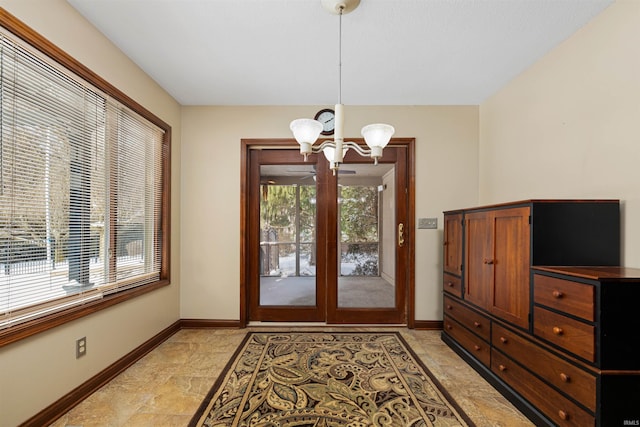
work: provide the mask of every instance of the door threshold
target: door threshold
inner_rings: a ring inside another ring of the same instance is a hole
[[[407,328],[407,324],[331,324],[324,322],[285,322],[251,321],[247,325],[247,327],[299,327],[338,328]]]

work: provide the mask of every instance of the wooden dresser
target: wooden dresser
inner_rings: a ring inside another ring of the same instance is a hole
[[[530,200],[512,203],[445,212],[443,277],[444,327],[442,339],[537,425],[582,426],[615,426],[640,425],[640,309],[640,269],[619,268],[620,248],[619,202],[615,200]]]

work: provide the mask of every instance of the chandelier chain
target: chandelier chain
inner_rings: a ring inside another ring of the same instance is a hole
[[[339,6],[339,40],[338,47],[339,59],[338,63],[339,75],[339,91],[338,96],[339,104],[342,104],[342,20],[344,5]]]

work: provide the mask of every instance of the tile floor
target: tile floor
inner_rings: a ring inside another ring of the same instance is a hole
[[[135,364],[52,424],[51,427],[186,426],[220,373],[248,331],[257,330],[279,330],[274,327],[253,327],[246,329],[184,329],[179,331]],[[516,427],[533,425],[472,369],[440,340],[440,331],[419,331],[400,328],[400,332],[415,352],[478,427],[491,426]],[[353,328],[341,327],[334,330],[381,330],[374,328]]]

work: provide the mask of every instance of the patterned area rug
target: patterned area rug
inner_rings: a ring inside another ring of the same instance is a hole
[[[298,333],[254,332],[247,335],[192,419],[190,426],[393,426],[473,426],[473,424],[416,356],[398,332],[363,333],[345,332],[302,332]]]

